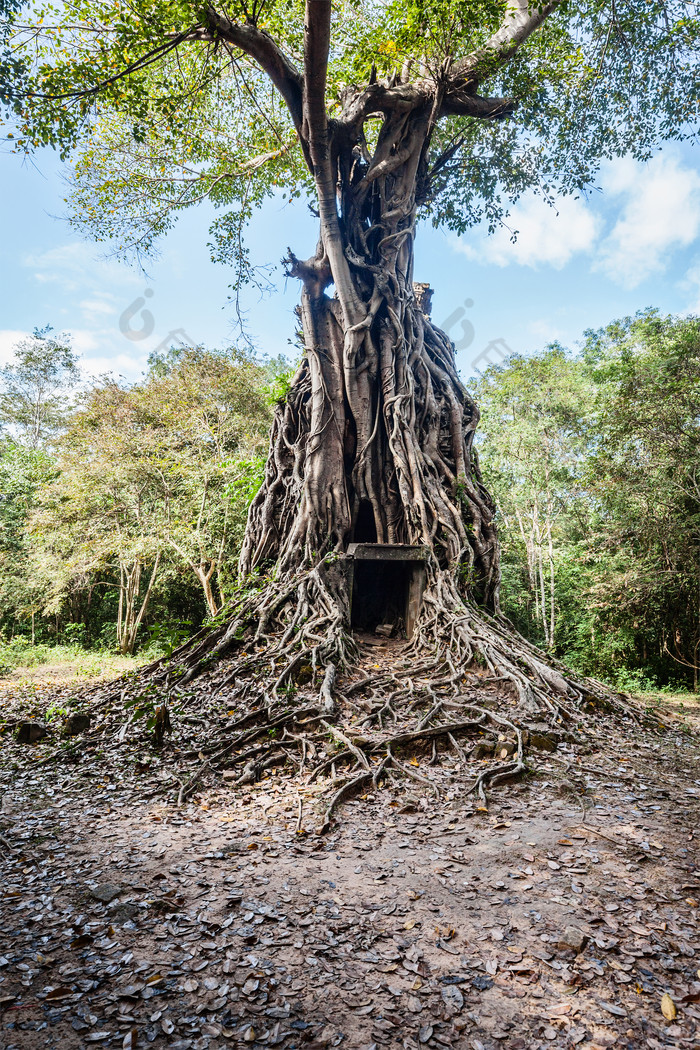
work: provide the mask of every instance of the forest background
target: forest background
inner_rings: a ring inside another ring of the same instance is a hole
[[[44,328],[16,345],[13,363],[0,370],[0,669],[118,652],[140,662],[168,652],[193,630],[219,614],[236,589],[236,565],[248,507],[262,480],[272,409],[293,376],[294,364],[284,359],[258,361],[246,351],[185,348],[151,356],[147,372],[135,383],[106,378],[85,384],[69,338]],[[581,672],[627,690],[698,690],[700,631],[700,319],[663,316],[651,309],[586,335],[574,352],[554,343],[529,356],[515,355],[483,372],[474,391],[482,412],[479,447],[486,483],[496,497],[502,546],[503,610],[522,633]]]

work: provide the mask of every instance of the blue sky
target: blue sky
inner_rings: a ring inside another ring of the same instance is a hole
[[[586,200],[564,199],[555,210],[536,198],[526,198],[516,206],[509,225],[520,233],[514,244],[505,229],[490,238],[479,228],[462,238],[423,227],[416,243],[416,279],[428,281],[435,290],[432,316],[447,327],[458,348],[458,364],[465,378],[509,349],[527,354],[556,338],[572,348],[585,330],[652,305],[671,313],[700,312],[700,156],[691,146],[668,145],[646,166],[624,158],[603,167],[597,190]],[[64,169],[48,151],[29,163],[12,154],[0,154],[0,288],[0,362],[10,360],[14,343],[34,327],[48,324],[71,333],[88,374],[114,373],[132,381],[142,373],[148,353],[163,343],[181,338],[211,346],[228,345],[234,337],[234,311],[230,302],[229,273],[209,260],[206,207],[187,213],[162,243],[160,256],[150,264],[148,276],[104,255],[104,246],[80,240],[63,219]],[[313,254],[317,225],[304,205],[270,201],[251,225],[248,240],[256,263],[274,265],[272,293],[262,299],[251,290],[244,297],[249,331],[261,354],[290,354],[298,287],[277,265],[289,245],[298,256]]]

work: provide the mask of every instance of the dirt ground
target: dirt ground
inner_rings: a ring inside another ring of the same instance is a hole
[[[85,681],[108,680],[135,669],[138,665],[135,659],[130,657],[109,656],[86,657],[81,660],[69,660],[53,663],[46,663],[35,666],[19,666],[6,675],[0,677],[0,705],[5,697],[11,697],[19,691],[50,689],[68,685],[80,687],[85,685]]]
[[[68,751],[58,763],[44,744],[21,745],[3,737],[0,827],[0,1045],[6,1050],[102,1046],[213,1050],[242,1046],[279,1046],[287,1050],[463,1047],[473,1049],[700,1047],[700,860],[700,755],[697,717],[685,708],[669,715],[670,728],[629,731],[610,726],[605,746],[593,751],[563,742],[554,753],[538,755],[536,772],[524,782],[493,791],[487,813],[478,810],[457,759],[420,767],[432,788],[416,781],[401,791],[379,790],[345,805],[329,834],[317,835],[316,786],[274,771],[255,785],[233,788],[224,774],[179,810],[174,802],[167,750],[178,746],[178,732],[160,756],[143,744],[127,760],[117,748],[96,744]]]

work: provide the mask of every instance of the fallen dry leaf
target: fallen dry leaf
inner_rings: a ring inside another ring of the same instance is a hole
[[[665,1018],[670,1021],[674,1020],[677,1016],[677,1008],[672,998],[668,993],[664,993],[661,999],[661,1003],[660,1004],[662,1013]]]
[[[53,989],[48,992],[46,996],[47,1000],[55,1001],[61,999],[66,998],[75,994],[72,988],[66,986],[62,986]]]

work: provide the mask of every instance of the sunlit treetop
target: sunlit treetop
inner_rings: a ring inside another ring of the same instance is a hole
[[[299,0],[257,0],[208,3],[185,0],[68,0],[58,3],[0,0],[0,87],[8,136],[17,150],[31,151],[48,143],[75,164],[71,206],[73,221],[124,253],[147,253],[181,210],[208,198],[220,212],[212,230],[214,254],[250,276],[241,231],[252,211],[273,191],[316,199],[305,100],[321,97],[329,129],[329,150],[338,152],[340,181],[374,178],[401,150],[401,122],[418,101],[427,108],[425,175],[418,203],[434,223],[458,232],[485,218],[493,228],[516,197],[530,187],[545,195],[581,191],[592,184],[602,159],[627,153],[646,159],[662,139],[694,136],[700,103],[698,3],[681,0],[595,0],[591,3],[472,0],[334,0],[327,57],[311,21],[305,38],[305,5]],[[345,146],[354,159],[346,171],[341,162]],[[307,23],[324,0],[310,0]]]

